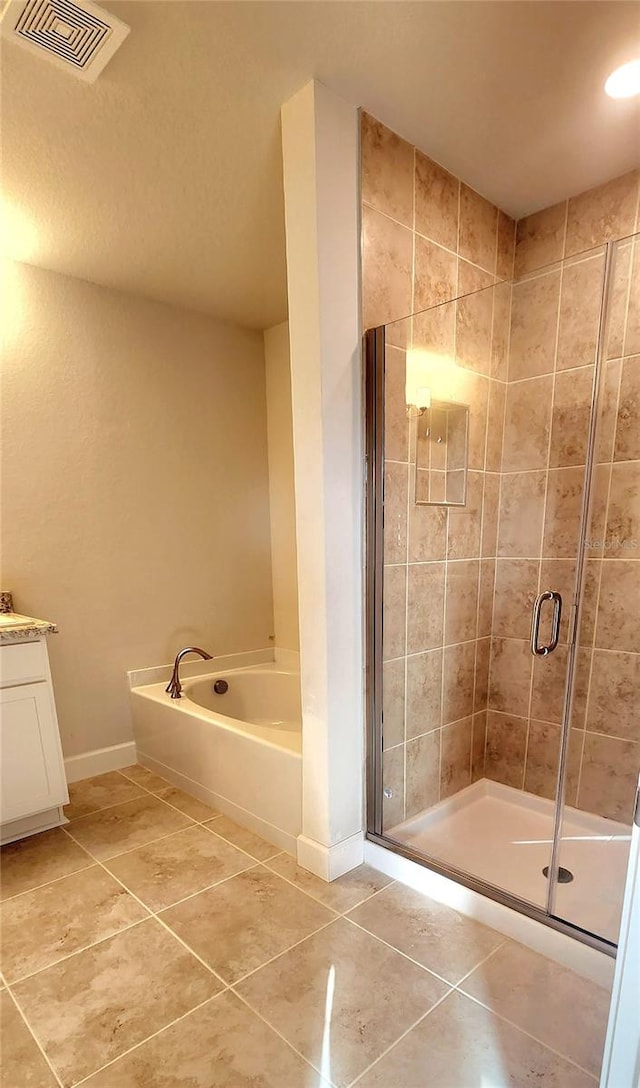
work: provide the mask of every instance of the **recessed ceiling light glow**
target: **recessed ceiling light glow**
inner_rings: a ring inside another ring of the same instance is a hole
[[[605,91],[611,98],[628,98],[640,93],[640,58],[629,62],[616,69],[608,78],[605,84]]]

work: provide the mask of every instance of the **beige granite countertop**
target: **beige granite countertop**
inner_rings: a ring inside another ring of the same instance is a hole
[[[57,632],[57,625],[49,621],[13,613],[0,613],[0,643],[14,642],[40,638],[40,637]]]

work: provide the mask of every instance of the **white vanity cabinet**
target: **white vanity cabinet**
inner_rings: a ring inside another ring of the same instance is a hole
[[[22,642],[0,642],[0,841],[4,843],[66,822],[61,806],[69,801],[45,637]]]

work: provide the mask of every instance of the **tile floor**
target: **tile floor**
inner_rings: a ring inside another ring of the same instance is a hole
[[[2,973],[0,1003],[2,1026],[1,1088],[244,1088],[467,1088],[543,1085],[547,1088],[593,1088],[597,1081],[608,1007],[608,992],[553,962],[364,866],[328,886],[296,866],[294,859],[144,769],[135,766],[70,786],[69,825],[2,848]]]

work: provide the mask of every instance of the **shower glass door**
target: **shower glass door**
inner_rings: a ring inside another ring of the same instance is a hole
[[[368,542],[370,778],[369,832],[403,852],[540,917],[553,916],[613,942],[616,922],[604,923],[602,910],[589,910],[604,842],[622,833],[611,825],[612,809],[597,801],[586,763],[598,749],[571,705],[578,705],[595,653],[593,641],[588,664],[574,649],[577,608],[583,584],[588,588],[579,616],[587,624],[589,586],[599,574],[583,544],[599,503],[588,504],[591,482],[604,476],[595,458],[594,413],[611,418],[617,369],[604,367],[603,300],[616,263],[604,247],[498,285],[476,279],[474,291],[367,334],[369,498]]]

